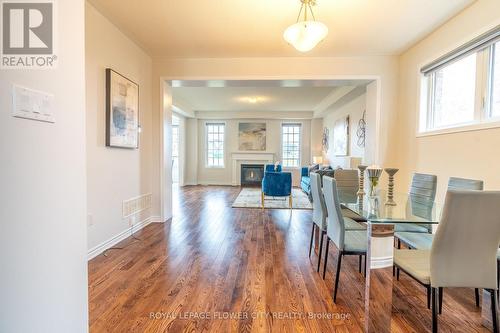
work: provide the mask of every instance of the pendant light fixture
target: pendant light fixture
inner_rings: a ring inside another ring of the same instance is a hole
[[[295,47],[298,51],[307,52],[311,50],[328,35],[328,29],[326,25],[320,22],[316,21],[312,8],[312,6],[316,6],[316,0],[301,0],[301,5],[298,17],[297,22],[286,29],[283,36],[286,41]],[[310,12],[312,19],[312,21],[308,16]],[[299,21],[303,15],[303,20]]]

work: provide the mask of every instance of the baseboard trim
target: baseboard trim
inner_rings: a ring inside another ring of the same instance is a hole
[[[198,183],[200,184],[198,185],[207,186],[232,186],[234,185],[230,182],[217,182],[203,181]]]
[[[88,251],[88,259],[89,261],[102,253],[106,250],[112,247],[126,238],[130,237],[131,233],[134,233],[142,229],[151,223],[156,222],[161,222],[160,217],[154,216],[147,218],[140,222],[133,225],[133,226],[129,227],[118,234],[98,245]]]

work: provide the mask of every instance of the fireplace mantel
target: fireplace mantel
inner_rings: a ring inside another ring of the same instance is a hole
[[[232,163],[232,186],[240,186],[240,169],[239,165],[242,163],[246,163],[250,164],[258,162],[265,164],[270,164],[274,163],[274,157],[275,157],[274,153],[252,152],[245,152],[241,153],[231,153]]]

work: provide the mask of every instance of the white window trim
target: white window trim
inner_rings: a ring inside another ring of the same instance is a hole
[[[205,137],[204,142],[204,154],[205,168],[210,169],[224,169],[226,164],[226,139],[227,125],[225,121],[205,121],[204,124]],[[223,124],[224,126],[223,150],[223,165],[221,166],[213,166],[208,164],[208,133],[207,126],[210,125],[215,125],[217,124]]]
[[[290,170],[296,170],[301,169],[302,163],[302,155],[303,133],[303,129],[304,127],[302,122],[290,121],[283,121],[280,125],[280,156],[281,164],[283,165],[283,169]],[[286,167],[284,166],[283,155],[284,151],[283,150],[283,129],[284,125],[296,125],[300,126],[300,136],[299,149],[299,165],[296,167]]]
[[[490,92],[492,67],[491,66],[492,59],[490,55],[491,51],[491,46],[481,51],[477,52],[476,71],[476,85],[474,115],[474,120],[470,122],[454,124],[449,126],[429,129],[429,124],[432,120],[432,106],[431,108],[433,87],[432,82],[429,77],[420,73],[421,66],[417,67],[418,75],[418,94],[419,98],[417,110],[417,120],[416,137],[423,137],[464,132],[491,129],[500,127],[500,116],[494,117],[489,117],[491,99]]]

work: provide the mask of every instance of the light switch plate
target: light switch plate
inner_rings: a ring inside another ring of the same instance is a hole
[[[54,115],[54,95],[47,93],[24,87],[17,85],[13,85],[13,104],[12,115],[15,117],[45,122],[53,123],[55,122]]]

